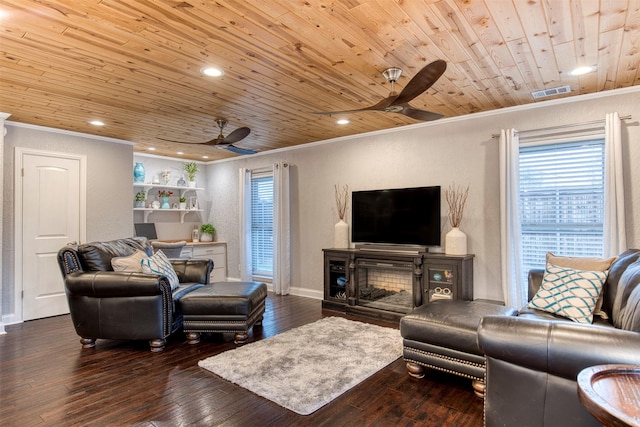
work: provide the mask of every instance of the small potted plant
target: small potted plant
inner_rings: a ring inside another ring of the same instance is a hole
[[[200,241],[207,242],[213,241],[213,237],[215,233],[215,228],[212,224],[208,223],[205,224],[202,224],[201,228],[200,226]]]
[[[179,209],[184,210],[186,209],[186,197],[184,196],[180,196],[179,201]]]
[[[199,170],[198,164],[195,162],[187,162],[189,163],[184,163],[184,169],[188,176],[189,182],[189,187],[196,187],[196,175]]]
[[[138,191],[135,195],[135,208],[143,208],[145,207],[146,195],[145,191],[140,190],[142,191]]]

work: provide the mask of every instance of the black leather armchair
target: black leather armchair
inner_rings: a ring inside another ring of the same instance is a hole
[[[603,364],[640,364],[640,250],[629,250],[619,256],[618,260],[611,266],[604,288],[604,310],[610,316],[608,320],[600,319],[592,325],[575,323],[560,317],[530,309],[523,309],[519,317],[489,316],[483,318],[478,329],[478,340],[486,358],[485,426],[601,426],[580,403],[577,392],[577,375],[583,368]],[[533,296],[539,287],[542,276],[542,271],[533,271],[529,276],[529,297]]]
[[[97,339],[138,340],[148,340],[152,351],[163,351],[166,342],[166,338],[182,326],[182,314],[176,301],[184,295],[208,283],[213,264],[210,259],[176,259],[170,260],[181,284],[172,292],[168,279],[163,275],[113,271],[110,260],[114,257],[128,256],[141,249],[148,255],[152,255],[152,249],[145,237],[134,237],[105,242],[98,242],[64,247],[58,253],[58,260],[65,283],[65,288],[72,320],[76,331],[84,348],[94,347]]]

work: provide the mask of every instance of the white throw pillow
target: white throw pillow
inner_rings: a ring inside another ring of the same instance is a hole
[[[533,299],[529,302],[528,307],[560,315],[579,323],[592,323],[595,306],[607,276],[607,271],[592,271],[580,270],[548,264],[544,274],[541,286]]]
[[[112,258],[111,263],[112,267],[114,271],[135,272],[142,272],[141,260],[147,258],[147,254],[143,251],[138,250],[131,255],[124,257],[116,257]]]
[[[172,291],[176,290],[179,286],[179,280],[170,262],[163,252],[159,250],[152,257],[142,259],[140,262],[143,272],[162,275],[168,278]]]
[[[572,268],[578,270],[601,271],[608,271],[610,267],[617,259],[617,257],[611,257],[606,259],[594,257],[572,257],[558,256],[550,252],[546,253],[546,263],[558,266]],[[603,301],[603,293],[601,292],[594,310],[594,314],[599,316],[604,319],[608,319],[607,313],[602,309]]]

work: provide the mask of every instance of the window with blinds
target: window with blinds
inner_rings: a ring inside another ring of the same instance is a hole
[[[520,171],[520,203],[521,215],[523,272],[525,278],[531,268],[543,268],[545,264],[545,256],[548,251],[563,256],[592,256],[601,257],[603,253],[604,197],[604,139],[592,138],[588,140],[538,145],[521,145],[519,153]]]
[[[273,274],[273,175],[260,174],[251,178],[251,223],[252,257],[252,275],[261,277],[271,278]]]

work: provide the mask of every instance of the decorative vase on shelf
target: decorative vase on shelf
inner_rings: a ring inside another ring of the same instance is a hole
[[[195,180],[193,181],[188,181],[188,184],[189,188],[195,188],[196,186],[196,182]]]
[[[334,225],[334,248],[349,248],[349,226],[344,220],[340,219],[340,221]]]
[[[135,183],[144,183],[145,177],[145,169],[143,163],[137,162],[136,161],[133,172],[134,180]]]
[[[202,233],[200,236],[200,241],[203,242],[209,242],[213,241],[213,235],[209,233]]]
[[[184,210],[186,210],[187,206],[186,202],[180,202],[179,205],[179,209]]]
[[[461,231],[458,227],[454,227],[445,235],[445,254],[450,255],[467,255],[467,237],[465,233]]]
[[[144,208],[145,206],[145,202],[144,200],[142,201],[135,201],[135,208]]]
[[[171,207],[169,203],[169,197],[167,196],[161,198],[162,202],[160,208],[163,209],[170,209]]]
[[[161,173],[162,178],[162,182],[165,186],[166,185],[169,183],[171,175],[171,171],[169,170],[163,170]]]

